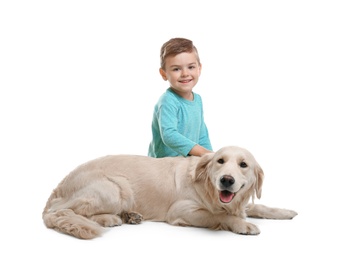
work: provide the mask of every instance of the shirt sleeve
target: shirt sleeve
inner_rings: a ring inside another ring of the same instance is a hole
[[[179,108],[176,104],[172,103],[162,103],[158,108],[157,115],[160,133],[162,139],[165,145],[183,156],[187,156],[190,151],[196,144],[196,143],[179,133],[178,128],[178,113]]]

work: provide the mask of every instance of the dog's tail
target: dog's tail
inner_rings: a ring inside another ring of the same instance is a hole
[[[101,235],[103,229],[100,225],[95,222],[90,220],[87,218],[80,215],[75,214],[72,209],[64,209],[51,212],[43,213],[43,219],[45,224],[48,228],[52,228],[60,232],[74,236],[81,239],[92,239],[96,237]]]
[[[59,232],[74,236],[81,239],[92,239],[101,235],[104,229],[97,223],[81,215],[76,214],[73,210],[68,208],[64,208],[60,209],[59,207],[52,209],[51,204],[56,200],[54,192],[49,199],[43,212],[42,217],[45,224],[48,228],[52,228]]]

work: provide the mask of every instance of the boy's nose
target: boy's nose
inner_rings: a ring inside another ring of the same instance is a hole
[[[188,76],[188,70],[186,69],[182,69],[182,73],[181,76],[184,77]]]

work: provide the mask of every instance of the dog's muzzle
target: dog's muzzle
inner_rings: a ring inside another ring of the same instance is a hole
[[[236,193],[231,191],[232,190],[231,186],[235,183],[235,179],[231,176],[229,175],[225,175],[220,178],[220,182],[221,190],[219,193],[219,197],[221,202],[224,203],[230,203],[233,199],[234,198]]]

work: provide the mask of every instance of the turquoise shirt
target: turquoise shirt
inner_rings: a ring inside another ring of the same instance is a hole
[[[178,95],[169,88],[160,98],[154,109],[152,124],[152,140],[149,146],[148,156],[159,158],[164,157],[187,156],[191,149],[197,144],[201,145],[207,149],[212,150],[207,128],[203,116],[203,106],[201,96],[193,92],[194,97],[193,101],[186,100]]]

